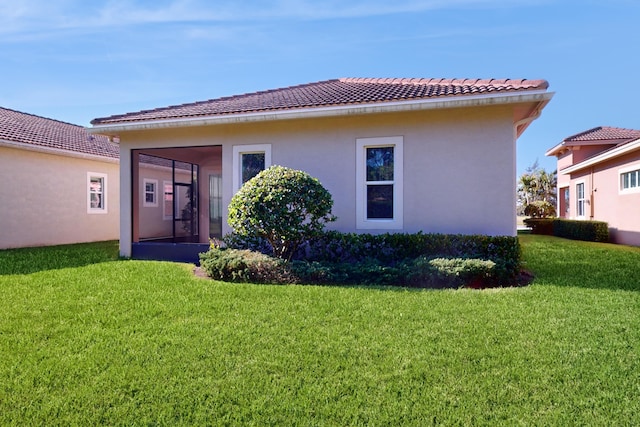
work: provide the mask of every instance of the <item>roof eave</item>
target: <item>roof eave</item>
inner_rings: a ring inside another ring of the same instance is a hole
[[[77,158],[87,160],[97,161],[111,163],[119,163],[119,158],[81,152],[37,145],[7,140],[0,139],[0,147],[4,147],[55,155]]]
[[[568,174],[593,166],[597,164],[620,156],[636,150],[640,149],[640,138],[634,141],[612,149],[604,153],[595,156],[574,165],[568,167],[560,171],[561,174]]]
[[[545,156],[555,156],[558,154],[563,152],[567,148],[564,142],[561,142],[555,146],[545,152]]]
[[[123,132],[144,130],[217,125],[284,120],[369,114],[459,108],[482,106],[527,103],[535,103],[539,105],[534,110],[535,116],[521,129],[520,133],[536,118],[542,108],[550,101],[555,93],[544,90],[532,91],[494,95],[484,95],[431,99],[409,100],[379,103],[304,108],[292,110],[282,110],[235,114],[140,121],[122,122],[111,124],[96,124],[86,130],[91,133],[98,134],[116,135]]]

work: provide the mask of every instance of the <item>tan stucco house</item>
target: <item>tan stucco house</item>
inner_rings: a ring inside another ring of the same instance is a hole
[[[558,215],[563,218],[605,221],[609,224],[611,240],[617,243],[640,246],[640,130],[600,126],[568,137],[546,152],[546,156],[553,156],[557,158]]]
[[[111,240],[119,238],[119,220],[120,216],[118,146],[103,136],[90,134],[82,127],[0,107],[0,249]]]
[[[333,196],[336,221],[331,228],[346,232],[422,232],[503,235],[516,235],[516,140],[553,97],[545,80],[392,79],[343,78],[95,119],[89,132],[105,135],[120,142],[120,249],[123,256],[145,257],[149,249],[158,258],[158,244],[168,244],[169,251],[179,250],[183,243],[207,243],[209,239],[231,231],[226,223],[227,205],[241,184],[263,168],[276,164],[302,170],[318,178]],[[165,218],[171,218],[174,225],[170,236],[151,235],[144,201],[163,200]],[[169,177],[157,177],[157,184],[146,186],[141,168],[152,159],[164,163]]]

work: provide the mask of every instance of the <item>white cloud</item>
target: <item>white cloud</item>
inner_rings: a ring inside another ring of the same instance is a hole
[[[438,9],[453,9],[471,7],[511,7],[516,6],[500,0],[354,0],[347,2],[343,0],[279,0],[257,1],[220,0],[213,2],[202,0],[171,0],[167,2],[143,0],[108,0],[100,2],[79,0],[20,0],[0,0],[0,34],[48,33],[63,30],[73,30],[89,32],[101,32],[108,28],[159,23],[202,23],[206,22],[231,23],[274,20],[303,20],[336,19],[377,16],[402,13],[415,13]],[[517,5],[545,3],[549,0],[520,0]]]

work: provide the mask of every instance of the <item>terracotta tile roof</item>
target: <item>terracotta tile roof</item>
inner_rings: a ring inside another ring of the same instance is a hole
[[[32,146],[37,146],[118,159],[119,155],[119,148],[116,144],[109,142],[106,136],[89,134],[83,127],[55,120],[16,111],[0,107],[0,141],[5,141],[24,144]]]
[[[564,139],[564,142],[576,142],[599,141],[631,140],[640,138],[640,130],[636,130],[621,128],[602,126],[600,126],[568,137]]]
[[[259,92],[239,95],[180,105],[94,119],[91,123],[97,125],[141,121],[163,120],[206,116],[227,115],[320,107],[327,107],[427,99],[540,90],[545,90],[549,87],[546,80],[506,79],[393,79],[342,78]]]

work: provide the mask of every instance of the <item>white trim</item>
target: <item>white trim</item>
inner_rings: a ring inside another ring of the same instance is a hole
[[[635,194],[640,193],[640,176],[636,179],[638,179],[636,187],[624,189],[622,183],[622,175],[631,172],[640,170],[640,163],[636,163],[627,166],[623,168],[618,169],[617,173],[618,179],[618,186],[619,194],[622,195]]]
[[[356,139],[356,229],[370,230],[374,229],[383,230],[399,230],[403,228],[403,164],[404,160],[403,149],[403,136],[393,136],[389,137],[360,138]],[[390,146],[394,147],[394,179],[392,183],[394,188],[393,194],[394,198],[393,203],[393,219],[369,219],[366,217],[367,213],[366,174],[366,149],[373,147],[388,147]]]
[[[636,150],[640,149],[640,139],[636,140],[593,157],[580,163],[570,166],[560,171],[563,174],[569,174],[607,160],[623,155]]]
[[[265,169],[271,167],[271,144],[252,144],[250,145],[233,145],[233,172],[232,181],[234,194],[239,190],[242,185],[242,177],[241,158],[242,154],[259,153],[265,153]]]
[[[87,214],[104,214],[108,213],[107,206],[107,179],[108,175],[103,173],[87,172],[87,180],[86,184],[87,196]],[[95,193],[91,190],[91,181],[95,178],[99,178],[102,182],[102,186],[100,194],[102,195],[102,207],[96,208],[92,207],[91,200],[91,195]]]
[[[246,113],[232,113],[214,116],[179,118],[162,119],[110,124],[96,124],[91,128],[87,128],[88,133],[99,134],[113,134],[123,131],[142,130],[146,129],[212,125],[251,122],[323,117],[346,116],[361,114],[383,113],[469,107],[536,102],[548,103],[555,93],[544,90],[531,91],[502,94],[489,94],[427,99],[410,100],[324,107],[307,107],[288,110],[266,111]],[[545,105],[541,105],[535,110],[542,109]]]
[[[586,219],[587,207],[588,202],[587,193],[586,180],[580,180],[578,181],[574,181],[573,186],[574,184],[575,198],[574,202],[575,204],[575,211],[574,215],[575,219],[579,219],[581,220]],[[583,192],[582,199],[579,198],[578,190],[577,189],[578,185],[583,185]],[[579,216],[578,201],[582,200],[583,214]]]
[[[143,198],[143,207],[158,207],[158,180],[156,179],[143,178],[143,186],[142,190]],[[147,183],[153,184],[153,202],[147,202],[146,198],[147,192],[146,187]],[[164,187],[163,190],[164,192]]]

